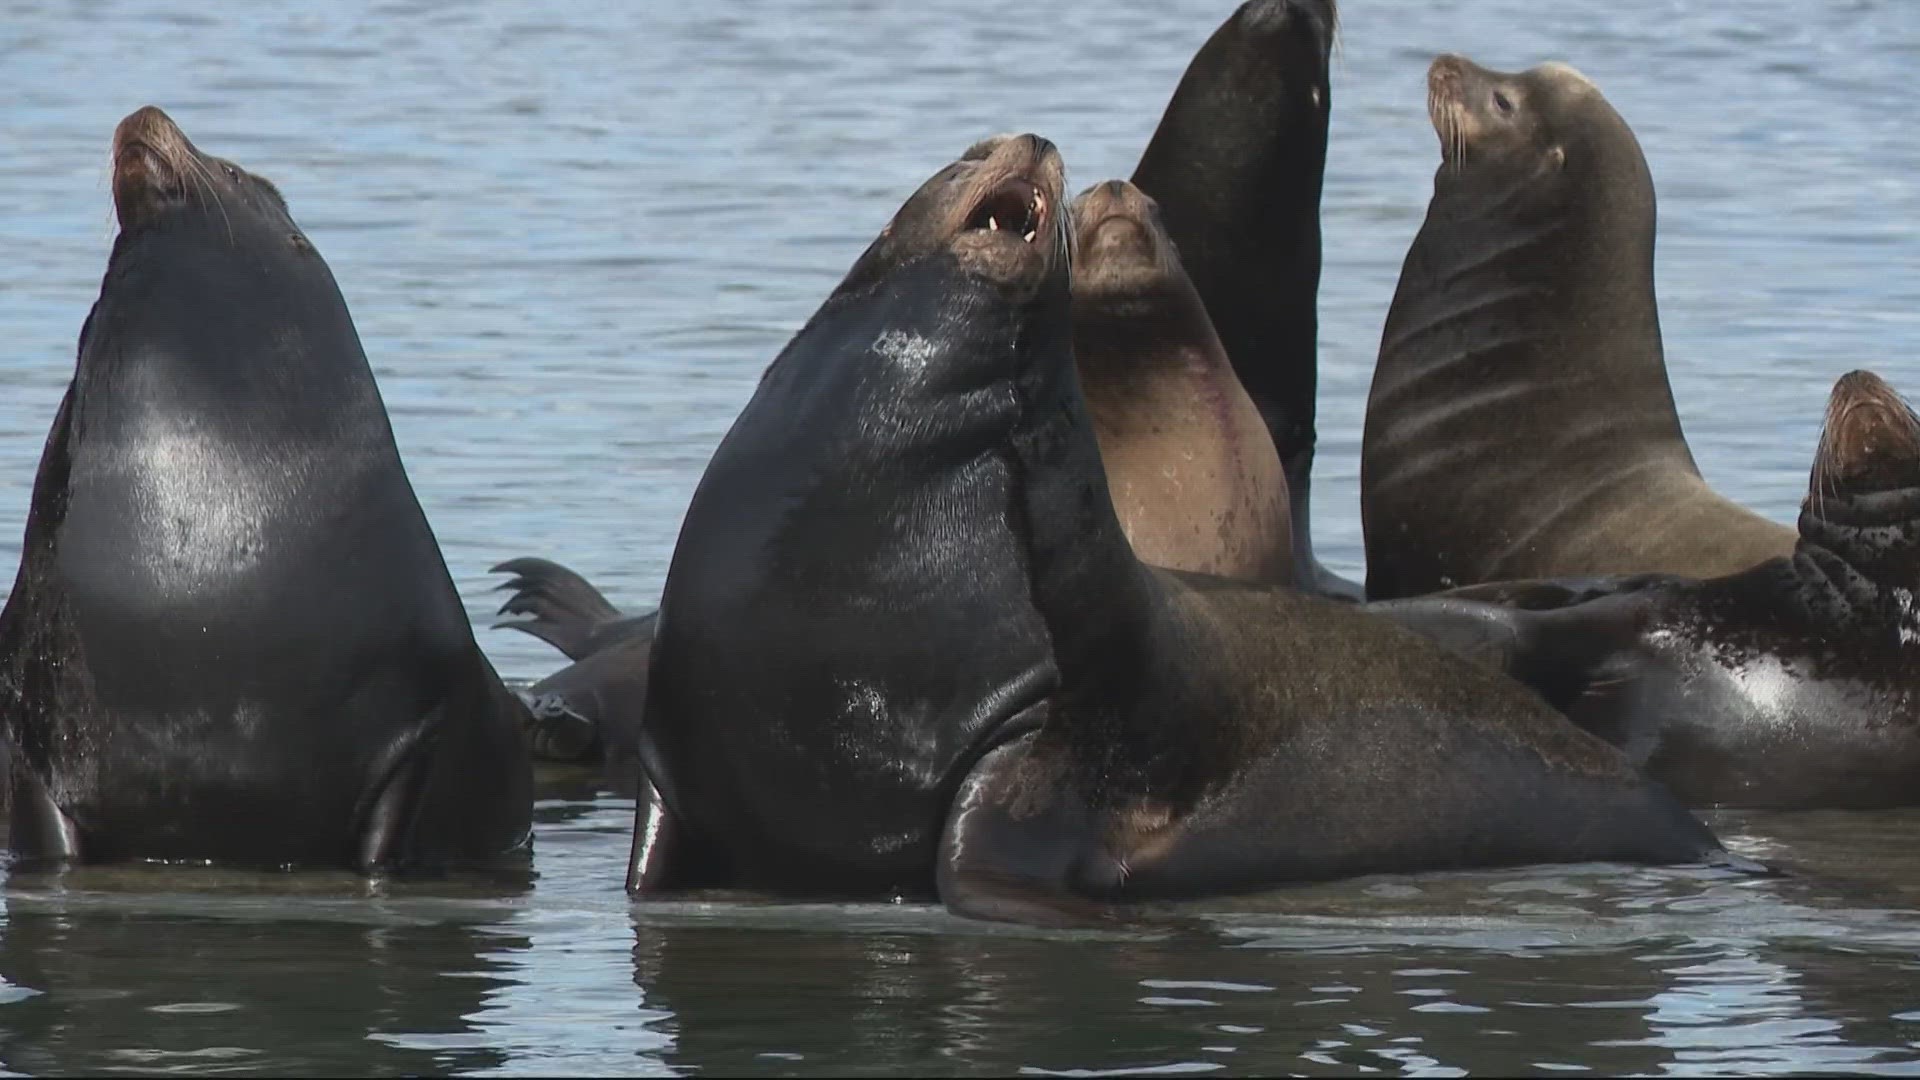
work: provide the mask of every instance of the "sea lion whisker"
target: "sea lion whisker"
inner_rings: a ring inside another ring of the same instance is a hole
[[[224,203],[217,179],[209,166],[195,155],[189,153],[187,157],[196,175],[200,178],[202,190],[215,208],[219,210],[227,230],[229,242],[233,241],[234,237],[231,218]]]

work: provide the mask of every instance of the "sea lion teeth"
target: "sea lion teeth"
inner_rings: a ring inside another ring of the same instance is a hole
[[[1030,230],[1023,235],[1024,242],[1032,243],[1035,239],[1038,230]]]
[[[996,217],[989,215],[988,224],[990,231],[999,231],[999,225]]]

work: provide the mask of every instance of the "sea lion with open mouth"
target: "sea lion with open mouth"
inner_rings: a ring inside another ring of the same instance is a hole
[[[774,364],[716,452],[691,502],[663,591],[640,750],[650,787],[639,803],[628,888],[642,898],[686,887],[739,887],[790,895],[938,895],[959,914],[1057,923],[1115,917],[1117,902],[1211,895],[1370,872],[1593,859],[1681,862],[1725,858],[1709,831],[1611,747],[1575,727],[1524,689],[1385,620],[1294,590],[1152,568],[1136,558],[1118,521],[1074,361],[1062,163],[1046,140],[1024,135],[982,143],[916,192]]]

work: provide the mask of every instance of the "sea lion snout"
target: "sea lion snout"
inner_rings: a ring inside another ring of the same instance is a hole
[[[1446,53],[1436,57],[1429,67],[1427,103],[1430,121],[1440,140],[1443,160],[1457,165],[1464,155],[1467,145],[1481,134],[1483,123],[1470,103],[1473,89],[1483,81],[1484,72],[1459,54]]]
[[[149,104],[128,115],[116,127],[112,141],[113,195],[117,214],[123,227],[141,223],[161,200],[183,194],[184,178],[195,148],[164,110]]]
[[[1813,481],[1814,495],[1834,495],[1846,489],[1879,490],[1910,487],[1920,480],[1920,418],[1893,387],[1871,371],[1857,370],[1840,377],[1831,392],[1823,432],[1816,458]]]
[[[1074,281],[1076,295],[1113,291],[1127,291],[1160,283],[1179,272],[1170,241],[1166,238],[1157,203],[1136,185],[1124,180],[1109,180],[1089,187],[1076,198],[1070,209],[1077,258]]]

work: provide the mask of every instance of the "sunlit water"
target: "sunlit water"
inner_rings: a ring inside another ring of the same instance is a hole
[[[8,390],[0,402],[0,563],[14,563],[36,461],[112,236],[105,147],[117,118],[148,101],[166,107],[198,143],[275,179],[341,281],[378,374],[410,473],[477,624],[493,613],[493,562],[536,552],[576,566],[630,608],[651,605],[700,468],[767,363],[913,186],[981,134],[1034,129],[1060,143],[1077,186],[1129,172],[1182,68],[1231,3],[882,3],[461,5],[344,2],[296,9],[92,2],[0,5],[0,315]],[[1208,933],[1061,935],[969,924],[921,907],[802,907],[702,900],[631,910],[619,888],[632,804],[614,795],[552,785],[540,809],[531,880],[374,883],[105,869],[10,881],[0,947],[0,1063],[14,1070],[478,1072],[1201,1071],[1330,1073],[1920,1071],[1920,815],[1756,815],[1715,821],[1733,845],[1799,869],[1781,880],[1600,867],[1362,881],[1212,906]],[[1912,0],[1353,3],[1340,35],[1327,192],[1316,545],[1337,570],[1359,574],[1358,436],[1379,328],[1438,159],[1421,83],[1431,54],[1456,49],[1501,69],[1562,57],[1597,80],[1641,136],[1662,200],[1658,282],[1672,382],[1696,457],[1717,487],[1779,520],[1792,520],[1831,380],[1862,365],[1920,392],[1919,8]],[[532,638],[484,631],[480,639],[507,675],[532,679],[561,661]]]

